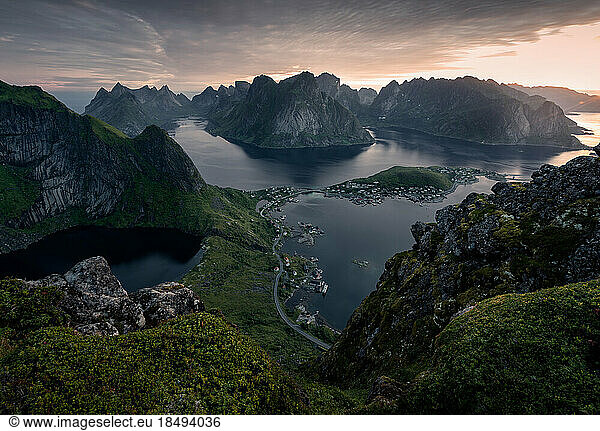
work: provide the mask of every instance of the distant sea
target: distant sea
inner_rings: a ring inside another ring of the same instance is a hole
[[[600,144],[600,113],[577,113],[575,114],[571,114],[566,116],[575,121],[579,125],[588,129],[592,131],[594,135],[577,135],[577,138],[584,144],[588,146],[593,147]]]

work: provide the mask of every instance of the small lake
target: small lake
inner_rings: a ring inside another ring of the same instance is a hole
[[[11,276],[33,280],[55,273],[61,274],[67,271],[77,263],[89,257],[102,256],[106,258],[113,272],[121,282],[124,288],[129,291],[152,286],[162,282],[178,280],[201,261],[202,255],[200,247],[200,238],[169,229],[111,229],[96,227],[81,227],[53,234],[23,250],[6,255],[0,255],[0,278]]]

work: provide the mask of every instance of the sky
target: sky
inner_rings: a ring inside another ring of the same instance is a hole
[[[182,0],[74,0],[52,1],[30,0],[0,0],[0,80],[19,85],[36,84],[47,90],[86,97],[102,86],[110,88],[118,81],[131,87],[168,84],[172,90],[195,94],[208,85],[229,84],[236,80],[251,80],[255,75],[266,74],[278,79],[306,70],[316,73],[331,72],[353,87],[369,86],[378,89],[393,79],[401,81],[415,77],[454,77],[468,75],[527,85],[556,85],[600,93],[600,0],[506,0],[399,0],[395,1],[247,0],[242,1]]]

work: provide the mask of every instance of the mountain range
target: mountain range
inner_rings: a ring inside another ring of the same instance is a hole
[[[531,96],[491,80],[484,81],[471,77],[453,79],[414,79],[400,84],[395,80],[383,88],[370,106],[371,121],[376,124],[414,129],[428,133],[490,144],[521,144],[554,146],[570,148],[579,148],[583,145],[571,134],[581,132],[574,121],[568,119],[557,105],[539,96]]]
[[[130,89],[118,83],[109,91],[103,88],[99,90],[94,98],[85,108],[85,113],[107,122],[129,136],[137,136],[147,125],[162,125],[179,116],[191,114],[191,102],[183,93],[175,94],[166,85],[160,88],[146,86],[136,89]]]
[[[393,80],[379,92],[368,88],[352,89],[333,74],[323,73],[317,76],[304,72],[278,83],[265,76],[256,77],[252,83],[237,81],[231,86],[208,87],[190,100],[183,94],[176,95],[165,86],[160,89],[145,87],[131,90],[118,83],[110,92],[101,89],[84,111],[134,136],[150,123],[160,125],[180,116],[194,114],[208,119],[208,131],[234,141],[262,147],[282,148],[319,147],[368,143],[373,141],[361,125],[410,128],[433,134],[490,144],[535,145],[555,146],[565,148],[583,148],[573,135],[584,131],[564,115],[564,107],[577,102],[579,110],[592,112],[599,98],[563,89],[555,91],[541,91],[544,87],[528,88],[469,77],[453,79],[415,79],[401,83]]]
[[[508,84],[510,87],[533,96],[538,95],[543,97],[555,103],[561,107],[565,113],[578,112],[582,112],[596,113],[600,112],[600,96],[583,93],[563,87],[541,86],[528,87],[517,84]]]
[[[75,114],[38,87],[18,87],[0,82],[0,253],[20,248],[50,233],[74,226],[97,225],[113,227],[169,227],[205,237],[203,261],[183,277],[188,286],[171,282],[127,294],[102,257],[87,259],[65,272],[38,280],[2,279],[0,283],[0,367],[3,371],[0,414],[129,413],[217,414],[232,413],[374,413],[551,414],[600,414],[600,158],[580,156],[559,167],[543,165],[528,182],[498,183],[492,187],[492,194],[470,193],[461,203],[438,210],[433,223],[416,222],[411,229],[416,245],[389,258],[375,290],[360,304],[331,348],[298,369],[298,348],[293,354],[295,365],[288,374],[279,362],[287,345],[298,346],[292,332],[280,322],[272,302],[275,228],[255,211],[261,196],[207,185],[181,147],[160,128],[150,125],[134,139],[92,116]],[[267,77],[256,77],[245,100],[266,97],[266,106],[282,94],[304,104],[318,96],[327,115],[345,108],[317,88],[315,77],[308,74],[278,83]],[[230,313],[226,314],[203,304],[220,294]],[[295,256],[290,256],[294,270],[301,270]],[[229,113],[248,105],[232,104]],[[270,119],[273,112],[258,112]]]
[[[19,87],[0,82],[0,243],[0,252],[7,252],[24,247],[53,232],[78,225],[100,225],[110,227],[156,227],[175,228],[196,235],[211,234],[234,235],[237,224],[231,224],[231,220],[252,214],[254,209],[241,192],[226,191],[206,184],[191,160],[179,145],[163,130],[154,125],[146,127],[137,137],[131,138],[115,128],[89,115],[76,114],[38,87]],[[137,95],[148,94],[151,101],[156,92],[144,90]],[[218,206],[221,211],[215,211],[210,202]]]
[[[244,99],[229,108],[219,109],[211,113],[208,131],[231,140],[263,147],[286,148],[309,147],[319,147],[373,143],[374,139],[360,124],[355,115],[335,99],[320,89],[317,79],[310,72],[304,72],[298,75],[288,78],[277,83],[272,78],[262,75],[255,78],[250,86]]]

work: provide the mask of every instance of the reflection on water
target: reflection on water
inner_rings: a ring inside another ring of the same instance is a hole
[[[322,149],[273,150],[233,144],[219,137],[210,136],[204,129],[205,123],[200,119],[189,118],[177,121],[177,127],[170,130],[170,134],[179,142],[194,162],[208,183],[250,190],[282,185],[309,186],[326,186],[353,178],[367,176],[395,165],[408,166],[426,166],[437,165],[473,167],[506,173],[520,178],[527,177],[543,163],[561,164],[570,159],[588,152],[576,151],[562,151],[557,148],[546,147],[485,145],[449,138],[433,136],[405,129],[377,129],[372,131],[377,140],[376,144],[364,147],[342,147]]]
[[[361,207],[342,199],[326,198],[317,193],[299,196],[299,203],[288,203],[283,208],[287,223],[296,226],[298,221],[309,222],[325,230],[325,235],[317,238],[314,246],[310,247],[299,243],[294,239],[287,240],[284,244],[283,250],[290,254],[296,253],[308,256],[315,256],[319,258],[319,267],[324,270],[324,279],[330,286],[327,295],[313,294],[310,299],[311,311],[320,310],[321,315],[338,329],[342,329],[353,311],[374,288],[384,269],[384,265],[387,259],[400,251],[410,249],[414,241],[409,228],[416,221],[433,221],[435,213],[438,209],[449,204],[460,202],[471,192],[488,192],[495,182],[482,178],[480,182],[470,185],[462,185],[442,203],[419,205],[403,199],[399,200],[387,199],[382,205]],[[365,259],[370,262],[366,268],[361,268],[352,263],[353,259]]]
[[[377,140],[376,144],[364,147],[344,147],[320,149],[274,150],[233,144],[205,132],[203,120],[190,118],[177,121],[177,127],[169,132],[182,146],[194,162],[208,183],[251,190],[283,185],[319,187],[338,183],[353,178],[367,176],[395,165],[408,166],[463,166],[496,171],[520,178],[526,178],[543,163],[560,165],[579,155],[589,155],[589,151],[565,151],[549,147],[484,145],[455,139],[433,136],[405,129],[377,129],[372,131]],[[289,203],[283,208],[289,222],[294,225],[299,221],[310,222],[323,228],[327,234],[316,239],[316,245],[310,248],[289,239],[284,246],[284,251],[316,256],[330,286],[327,296],[313,295],[310,304],[337,328],[343,328],[351,313],[375,286],[387,259],[395,253],[410,248],[413,242],[409,227],[417,220],[432,221],[436,210],[451,203],[459,202],[471,191],[488,191],[494,182],[484,179],[477,184],[460,187],[442,203],[420,206],[405,200],[387,200],[380,206],[359,207],[345,200],[326,198],[319,194],[301,196],[298,203]],[[353,258],[369,260],[368,268],[360,268],[352,263]]]
[[[155,285],[162,282],[178,280],[201,260],[200,238],[169,229],[111,229],[92,227],[85,227],[68,230],[51,235],[23,250],[6,255],[0,255],[0,277],[10,276],[28,279],[38,279],[51,274],[63,273],[82,260],[96,256],[102,256],[106,258],[113,272],[126,290],[131,291]]]
[[[577,113],[571,114],[566,116],[576,122],[581,126],[592,131],[593,135],[577,135],[577,138],[584,144],[588,146],[593,147],[600,144],[600,113]]]

